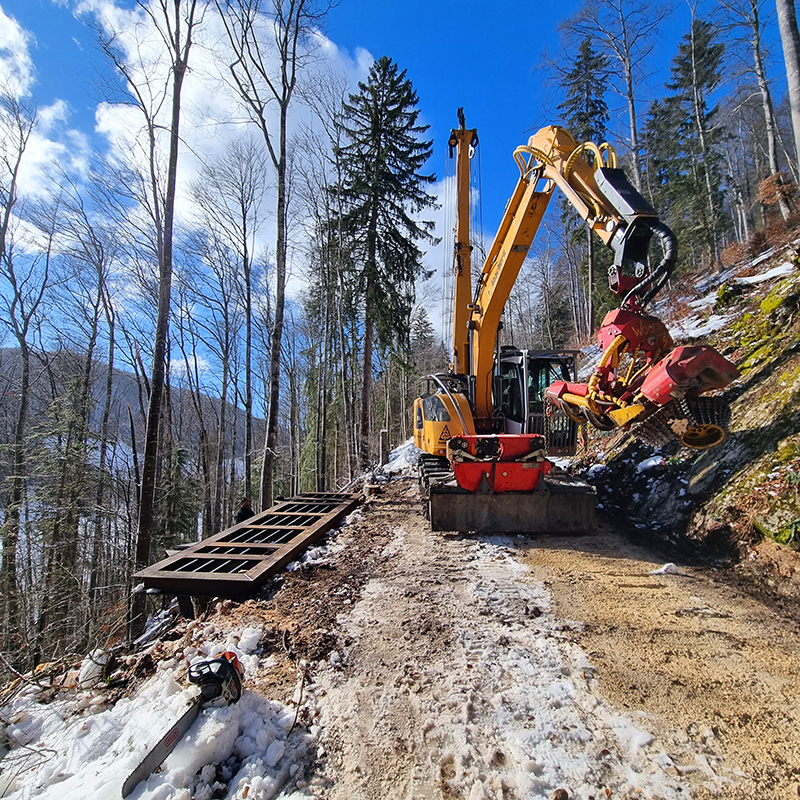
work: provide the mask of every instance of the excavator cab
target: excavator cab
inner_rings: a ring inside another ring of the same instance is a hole
[[[495,416],[495,427],[499,433],[520,434],[540,434],[545,438],[547,454],[555,456],[575,455],[578,429],[576,422],[568,417],[562,410],[555,408],[545,400],[545,389],[555,381],[576,381],[577,351],[547,351],[520,349],[504,345],[495,366],[494,400]]]
[[[437,458],[445,459],[447,443],[453,435],[474,432],[474,422],[467,394],[468,380],[466,376],[447,373],[438,373],[425,376],[426,389],[424,393],[414,401],[414,443],[417,448]]]

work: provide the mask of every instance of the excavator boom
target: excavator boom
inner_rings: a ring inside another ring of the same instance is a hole
[[[415,444],[424,451],[420,475],[434,529],[570,532],[585,533],[594,529],[594,493],[589,486],[556,477],[548,453],[574,454],[578,424],[587,422],[603,430],[628,428],[655,445],[676,437],[686,446],[701,449],[717,445],[725,436],[731,412],[724,399],[700,395],[723,388],[738,375],[735,367],[711,347],[675,347],[664,323],[643,309],[668,280],[677,257],[675,236],[617,166],[615,150],[607,144],[579,143],[558,125],[542,128],[513,153],[520,174],[472,294],[470,268],[472,248],[469,237],[469,158],[478,142],[477,131],[466,129],[463,112],[459,109],[459,127],[450,134],[451,155],[455,152],[458,202],[454,258],[455,272],[453,354],[450,373],[427,377],[436,388],[415,401]],[[560,190],[592,230],[615,254],[609,273],[609,287],[621,300],[620,308],[608,314],[598,334],[603,355],[588,383],[576,382],[575,355],[497,347],[502,314],[555,189]]]

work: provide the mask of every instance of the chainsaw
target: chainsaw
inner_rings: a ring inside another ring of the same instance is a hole
[[[199,686],[200,692],[191,700],[188,708],[180,718],[149,752],[126,780],[122,788],[122,798],[126,797],[144,780],[160,766],[195,721],[202,707],[220,700],[222,704],[232,704],[240,700],[244,673],[243,668],[237,656],[231,652],[224,652],[216,658],[191,665],[188,674],[189,682]]]

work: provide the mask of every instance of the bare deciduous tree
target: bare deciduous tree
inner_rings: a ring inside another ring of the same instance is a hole
[[[619,66],[618,80],[612,81],[612,85],[623,98],[627,108],[629,131],[629,144],[633,170],[633,178],[637,188],[641,189],[642,175],[637,109],[638,93],[638,82],[642,72],[643,63],[652,52],[660,26],[671,11],[671,4],[639,3],[628,0],[587,0],[578,13],[562,23],[560,27],[576,44],[587,38],[598,43],[600,50]],[[612,76],[616,70],[610,70]]]
[[[730,16],[731,27],[743,27],[747,31],[746,38],[752,61],[749,68],[755,75],[761,100],[767,144],[768,166],[770,174],[774,175],[780,172],[778,157],[778,132],[764,59],[763,44],[764,21],[762,17],[763,4],[762,0],[720,0],[721,5],[725,8]],[[790,212],[789,203],[782,195],[779,199],[779,207],[784,220],[788,217]]]
[[[0,156],[3,170],[0,178],[0,275],[7,289],[0,296],[4,305],[2,319],[20,349],[21,369],[19,385],[19,401],[13,436],[11,475],[11,490],[7,505],[8,511],[2,530],[2,592],[5,601],[4,606],[2,646],[5,651],[19,652],[19,602],[16,579],[18,542],[20,533],[21,511],[26,483],[25,442],[30,396],[30,336],[49,281],[49,260],[36,257],[19,265],[15,248],[14,231],[19,212],[19,176],[25,153],[36,123],[36,112],[9,93],[0,96]]]
[[[287,266],[288,172],[288,130],[289,108],[296,89],[298,77],[308,58],[312,29],[325,13],[313,0],[215,0],[226,30],[234,58],[229,66],[230,75],[253,121],[261,132],[275,170],[276,186],[275,300],[270,345],[268,418],[264,449],[259,502],[262,510],[272,504],[275,449],[277,443],[281,353],[284,319]],[[276,104],[279,112],[277,122],[270,114],[270,104]],[[277,61],[277,69],[271,67]]]
[[[235,268],[228,288],[229,296],[223,299],[227,303],[236,295],[243,309],[245,326],[244,369],[245,449],[244,456],[244,495],[249,498],[253,494],[251,485],[253,445],[253,301],[259,275],[255,256],[256,242],[264,223],[263,207],[268,186],[266,175],[266,161],[263,151],[251,137],[244,137],[235,140],[229,145],[225,154],[204,166],[200,179],[192,185],[192,194],[197,203],[197,215],[200,226],[215,243],[211,243],[209,263],[219,277],[225,260],[213,257],[226,250],[235,256]]]
[[[178,156],[180,140],[181,96],[195,29],[201,19],[202,0],[159,0],[155,3],[136,0],[144,19],[160,41],[165,62],[160,59],[143,71],[142,59],[133,67],[119,47],[117,32],[106,33],[101,40],[104,50],[126,82],[129,100],[142,115],[144,122],[143,132],[148,153],[149,209],[155,234],[158,265],[158,301],[142,472],[135,567],[142,568],[149,563],[152,537],[155,529],[155,507],[159,436],[166,369],[167,341],[169,323]],[[131,613],[131,634],[144,627],[144,598],[136,594]],[[162,174],[159,157],[163,146],[162,133],[165,129],[168,135],[166,168]],[[164,120],[162,110],[168,103],[170,111]]]

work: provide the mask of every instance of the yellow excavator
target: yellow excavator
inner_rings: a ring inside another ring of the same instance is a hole
[[[454,257],[455,274],[452,357],[449,372],[425,376],[426,390],[414,403],[414,443],[422,452],[418,468],[433,530],[588,533],[596,528],[593,488],[558,474],[548,456],[575,454],[578,425],[585,421],[602,430],[629,429],[651,444],[660,445],[673,438],[700,450],[721,443],[726,434],[731,412],[724,398],[700,395],[723,388],[738,376],[737,369],[714,349],[704,346],[675,348],[664,323],[643,310],[670,277],[677,254],[675,236],[617,166],[616,153],[609,144],[577,143],[566,129],[553,125],[541,129],[513,153],[520,175],[473,291],[471,270],[470,211],[470,162],[478,143],[477,130],[466,128],[463,110],[459,108],[459,127],[450,132],[450,155],[456,159],[457,200]],[[603,356],[588,383],[577,382],[577,351],[537,351],[497,346],[502,313],[556,187],[562,192],[590,227],[614,253],[614,264],[609,270],[609,287],[621,300],[620,308],[607,314],[598,332]]]

